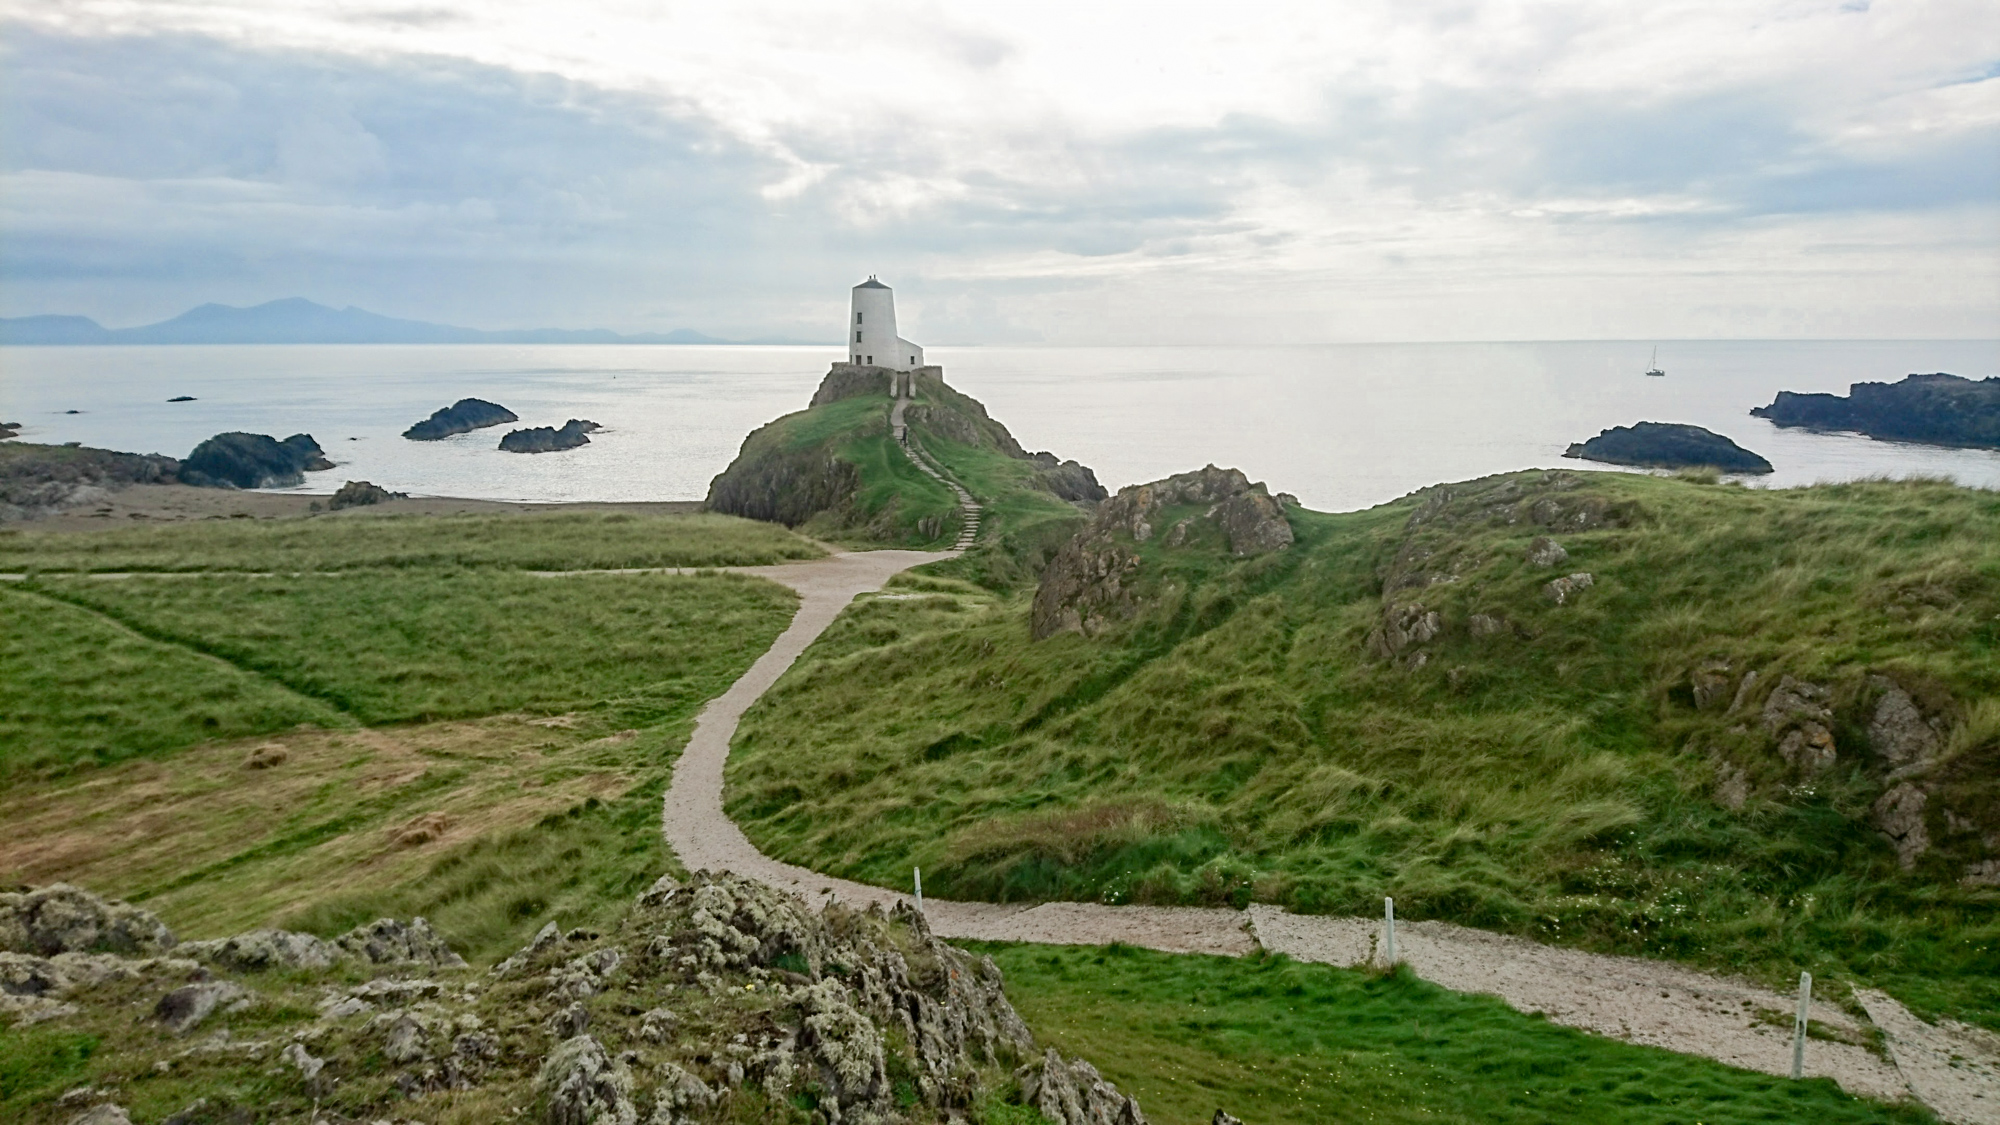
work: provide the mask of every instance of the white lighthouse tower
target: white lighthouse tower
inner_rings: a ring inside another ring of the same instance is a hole
[[[848,349],[852,364],[884,367],[893,371],[906,372],[924,366],[923,348],[898,336],[892,290],[871,275],[867,280],[853,287]]]

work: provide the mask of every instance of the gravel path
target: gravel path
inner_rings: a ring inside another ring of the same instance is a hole
[[[1520,1011],[1544,1013],[1554,1023],[1773,1074],[1789,1074],[1794,998],[1744,981],[1714,976],[1665,962],[1588,953],[1438,922],[1398,923],[1397,958],[1423,978],[1455,991],[1494,994]],[[875,590],[905,568],[952,557],[952,552],[875,551],[837,554],[828,559],[730,570],[780,581],[802,595],[797,618],[750,670],[702,712],[665,797],[663,829],[688,869],[729,870],[789,889],[813,904],[894,905],[909,894],[826,876],[763,856],[722,810],[723,770],[738,720],[856,596]],[[935,933],[956,938],[1092,945],[1116,941],[1170,952],[1240,955],[1259,946],[1303,960],[1353,967],[1375,959],[1381,920],[1298,915],[1257,904],[1246,910],[1121,906],[1088,903],[998,904],[928,900],[925,911]],[[1815,1001],[1810,1018],[1842,1041],[1814,1038],[1807,1047],[1805,1073],[1833,1078],[1850,1093],[1888,1100],[1916,1095],[1944,1120],[1962,1125],[2000,1125],[2000,1036],[1950,1021],[1925,1024],[1883,993],[1857,993],[1886,1040],[1891,1059],[1867,1050],[1868,1025],[1830,1004]]]

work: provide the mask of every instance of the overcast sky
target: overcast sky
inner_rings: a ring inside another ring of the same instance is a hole
[[[116,326],[161,319],[208,300],[242,305],[287,296],[484,328],[551,326],[836,337],[850,285],[873,272],[895,287],[907,333],[921,342],[1186,343],[1471,339],[2000,336],[2000,7],[1991,0],[1504,3],[1469,0],[1316,0],[1310,3],[818,3],[465,0],[0,0],[0,314],[79,312]]]

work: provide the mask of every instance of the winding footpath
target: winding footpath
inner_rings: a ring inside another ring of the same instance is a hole
[[[1522,1012],[1540,1012],[1558,1024],[1777,1075],[1790,1073],[1793,997],[1741,980],[1715,976],[1666,962],[1588,953],[1444,923],[1400,922],[1396,930],[1397,959],[1426,980],[1456,991],[1493,994]],[[912,901],[899,891],[834,878],[764,856],[723,811],[724,768],[739,719],[856,597],[876,590],[906,568],[955,557],[953,552],[881,551],[840,553],[821,560],[727,570],[775,580],[800,594],[800,607],[790,626],[743,676],[702,711],[664,799],[663,832],[687,869],[731,870],[783,888],[818,908],[835,899],[855,908]],[[1253,905],[1246,910],[1107,905],[1092,903],[996,904],[929,899],[924,908],[932,929],[942,937],[1061,944],[1102,944],[1115,941],[1168,952],[1236,956],[1261,948],[1302,960],[1353,967],[1377,960],[1380,920],[1293,915],[1275,906]],[[1883,992],[1856,991],[1866,1020],[1816,1000],[1810,1018],[1848,1043],[1814,1039],[1806,1049],[1805,1074],[1832,1078],[1850,1093],[1887,1100],[1914,1096],[1954,1125],[2000,1125],[2000,1035],[1953,1021],[1924,1023]],[[942,474],[968,505],[960,550],[977,533],[977,508],[962,490]],[[1870,1024],[1881,1031],[1888,1059],[1865,1048]],[[903,440],[900,398],[893,418],[899,440]],[[904,444],[921,467],[921,454]]]

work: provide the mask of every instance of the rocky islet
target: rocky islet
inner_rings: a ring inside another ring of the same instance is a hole
[[[1878,439],[1972,448],[2000,449],[2000,376],[1976,381],[1945,373],[1911,374],[1897,383],[1864,382],[1851,384],[1846,397],[1823,393],[1779,392],[1772,403],[1750,410],[1751,415],[1769,420],[1776,426],[1835,432],[1856,432]]]
[[[402,435],[406,440],[433,441],[482,428],[518,421],[518,416],[503,406],[476,398],[464,398],[447,407],[441,408],[425,419],[410,426]]]
[[[1736,444],[1733,440],[1701,427],[1685,424],[1642,421],[1631,426],[1607,429],[1592,439],[1570,445],[1562,456],[1613,464],[1658,468],[1711,468],[1730,473],[1769,474],[1774,468],[1768,460]]]

